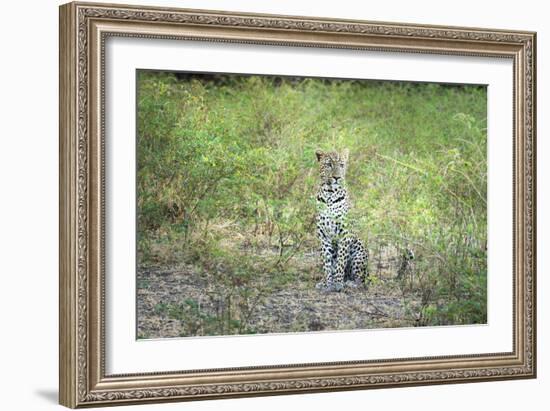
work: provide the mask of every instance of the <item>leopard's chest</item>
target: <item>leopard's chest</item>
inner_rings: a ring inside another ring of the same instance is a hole
[[[346,219],[349,208],[349,204],[346,190],[342,188],[330,190],[320,190],[317,197],[318,207],[317,224],[323,235],[330,237],[338,236],[346,230]]]

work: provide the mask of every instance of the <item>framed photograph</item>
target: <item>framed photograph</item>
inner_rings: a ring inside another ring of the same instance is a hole
[[[536,377],[535,101],[536,35],[532,32],[448,27],[69,2],[60,7],[60,403],[68,407],[95,406],[527,378]]]

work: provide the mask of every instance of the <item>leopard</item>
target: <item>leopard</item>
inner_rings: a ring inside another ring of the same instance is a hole
[[[320,178],[316,199],[317,206],[316,225],[317,236],[320,243],[320,251],[324,274],[323,280],[316,284],[316,288],[328,292],[338,292],[347,287],[356,288],[367,285],[368,275],[368,263],[369,257],[367,249],[354,231],[348,214],[351,208],[351,204],[345,182],[347,168],[349,156],[349,149],[344,149],[340,152],[316,150],[316,155],[319,166]]]

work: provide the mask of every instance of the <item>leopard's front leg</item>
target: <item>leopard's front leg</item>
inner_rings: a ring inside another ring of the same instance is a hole
[[[328,289],[333,282],[334,262],[334,250],[333,245],[329,239],[324,238],[321,242],[321,254],[323,262],[324,280],[316,284],[316,288],[321,289]]]

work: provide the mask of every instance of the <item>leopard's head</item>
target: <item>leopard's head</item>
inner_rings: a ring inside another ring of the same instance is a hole
[[[321,183],[332,185],[341,184],[344,182],[349,154],[349,149],[345,149],[340,153],[335,151],[329,152],[324,152],[320,150],[315,151],[320,167],[320,171]]]

